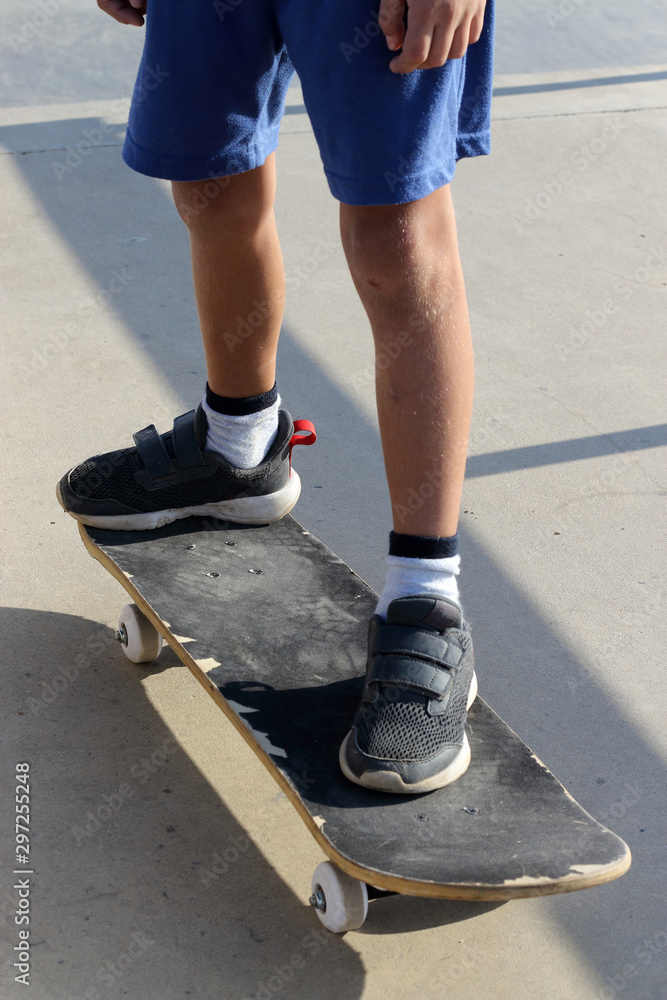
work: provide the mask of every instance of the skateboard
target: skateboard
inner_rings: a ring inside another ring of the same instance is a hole
[[[341,932],[362,926],[370,899],[394,893],[459,900],[505,900],[579,890],[614,880],[628,869],[631,859],[627,844],[589,815],[520,739],[479,696],[469,710],[467,731],[472,751],[470,769],[455,783],[424,795],[395,795],[365,789],[346,780],[336,759],[362,691],[368,621],[378,598],[353,570],[294,519],[288,515],[275,524],[251,527],[212,519],[189,518],[152,531],[115,531],[78,525],[86,549],[121,583],[134,602],[122,611],[117,635],[128,658],[138,663],[155,660],[165,639],[269,770],[327,857],[313,874],[311,904],[328,930]]]

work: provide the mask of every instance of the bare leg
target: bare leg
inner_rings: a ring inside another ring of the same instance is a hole
[[[285,295],[283,262],[273,211],[275,188],[275,162],[272,154],[261,167],[245,173],[215,180],[172,184],[175,204],[190,233],[194,284],[207,364],[208,380],[212,390],[220,395],[240,398],[261,394],[271,389],[275,381],[275,360]]]
[[[376,345],[378,410],[395,530],[403,533],[444,536],[456,533],[472,405],[473,367],[469,324],[450,193],[448,186],[419,201],[397,206],[358,207],[341,204],[341,232],[350,270],[370,320]],[[284,272],[273,212],[275,162],[271,156],[261,168],[218,181],[173,184],[176,207],[190,230],[194,280],[211,388],[221,395],[241,397],[267,392],[275,382],[275,356],[284,303]]]
[[[351,274],[369,317],[375,341],[377,406],[395,531],[410,535],[452,536],[457,529],[473,397],[473,360],[469,321],[449,185],[416,202],[392,206],[357,207],[341,204],[341,234]]]

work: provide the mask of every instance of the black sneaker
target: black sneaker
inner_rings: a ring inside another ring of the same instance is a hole
[[[427,792],[451,783],[464,773],[470,763],[470,751],[465,729],[467,712],[477,693],[472,640],[459,607],[452,602],[432,595],[420,595],[393,600],[388,609],[386,623],[376,614],[370,619],[368,657],[364,692],[351,729],[340,748],[339,762],[344,774],[353,782],[370,788],[392,793],[416,793]]]
[[[80,464],[63,477],[56,489],[58,500],[67,512],[86,525],[121,530],[139,530],[152,529],[192,515],[211,516],[245,524],[263,524],[279,520],[295,506],[300,492],[300,479],[291,466],[291,450],[295,443],[311,444],[315,439],[314,430],[307,420],[294,422],[285,410],[279,412],[277,437],[264,461],[253,469],[240,469],[230,465],[220,454],[205,449],[207,418],[201,406],[176,418],[172,431],[159,436],[153,424],[133,435],[136,447],[99,455]],[[300,437],[295,431],[311,431],[309,437]]]

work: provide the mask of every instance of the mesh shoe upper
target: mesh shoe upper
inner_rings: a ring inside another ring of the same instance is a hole
[[[428,711],[428,700],[423,696],[401,692],[395,701],[384,701],[382,692],[370,711],[359,710],[355,723],[357,727],[357,746],[369,756],[389,760],[427,760],[440,753],[445,745],[461,744],[465,729],[466,711],[469,683],[460,682],[447,712],[441,715],[430,715]]]
[[[289,478],[289,444],[293,429],[292,421],[286,411],[280,411],[278,435],[264,462],[254,469],[239,469],[232,466],[219,454],[203,450],[206,437],[206,417],[200,407],[195,415],[195,430],[205,464],[182,481],[163,486],[155,484],[149,489],[141,480],[144,464],[137,448],[129,448],[96,456],[85,461],[72,470],[60,483],[65,508],[86,514],[88,500],[91,510],[99,511],[101,503],[121,505],[126,509],[142,513],[218,502],[240,496],[262,496],[279,489]],[[172,432],[167,432],[160,436],[170,460],[176,458]]]
[[[473,676],[473,653],[472,640],[458,609],[448,602],[431,597],[397,599],[389,606],[386,625],[377,615],[371,620],[366,683],[363,698],[353,722],[358,750],[368,757],[386,761],[427,761],[439,755],[448,746],[461,746],[464,741],[467,703]],[[423,643],[423,635],[433,636],[435,641],[430,646]],[[443,651],[443,658],[438,662],[438,647]]]

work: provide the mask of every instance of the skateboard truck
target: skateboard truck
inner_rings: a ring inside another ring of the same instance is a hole
[[[312,893],[309,900],[310,905],[314,908],[322,924],[332,933],[342,933],[360,928],[366,919],[368,908],[368,893],[366,884],[348,875],[330,861],[324,861],[317,866],[313,874],[311,885]]]
[[[151,662],[157,658],[163,646],[162,636],[154,625],[140,609],[136,604],[128,604],[122,610],[119,617],[118,627],[114,633],[114,638],[121,643],[123,652],[130,661],[137,664]]]
[[[314,908],[322,924],[329,930],[335,933],[341,933],[361,927],[367,915],[369,900],[377,899],[398,894],[394,891],[380,889],[349,876],[331,861],[325,861],[318,865],[313,875],[311,887],[312,893],[309,899],[309,905]]]
[[[323,892],[319,886],[309,899],[309,905],[322,912],[326,912],[326,901]]]

